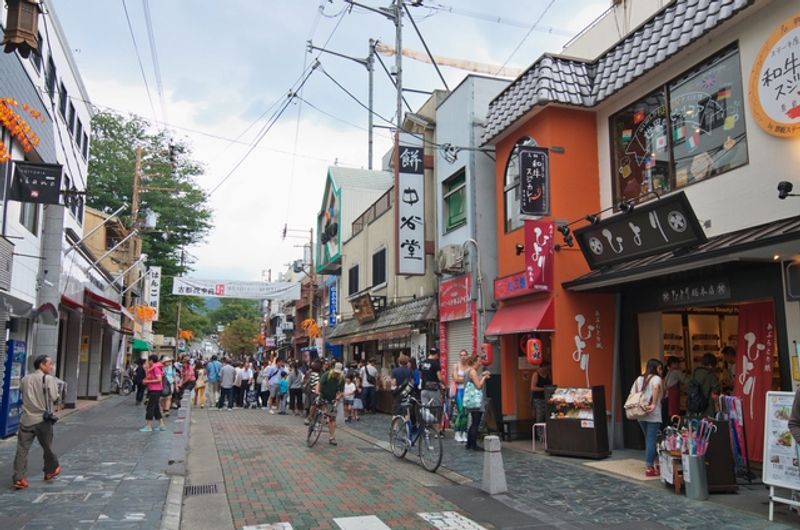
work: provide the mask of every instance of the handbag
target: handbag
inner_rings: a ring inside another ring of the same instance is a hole
[[[476,387],[472,381],[468,381],[465,387],[463,402],[463,406],[467,409],[478,409],[482,407],[483,403],[483,393]]]
[[[637,388],[638,378],[635,383],[624,405],[626,417],[631,420],[638,420],[650,413],[645,409],[649,404],[644,392],[649,382],[649,377],[644,380],[641,388]]]

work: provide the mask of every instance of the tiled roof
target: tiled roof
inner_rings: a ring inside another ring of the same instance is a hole
[[[381,191],[387,191],[393,182],[393,176],[391,172],[341,167],[342,166],[330,166],[329,173],[337,188],[354,188]]]
[[[355,319],[346,320],[337,325],[327,338],[331,340],[345,336],[365,333],[398,327],[437,318],[435,296],[427,296],[386,308],[373,321],[361,324]]]
[[[592,107],[665,61],[702,36],[751,5],[755,0],[676,0],[594,61],[586,61],[549,54],[545,54],[490,103],[485,130],[482,139],[486,144],[536,106],[551,103],[557,103],[583,107]]]

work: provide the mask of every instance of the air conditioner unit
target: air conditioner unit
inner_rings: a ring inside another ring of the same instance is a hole
[[[439,271],[453,274],[456,273],[462,273],[465,271],[464,252],[463,247],[459,245],[446,245],[441,248],[438,254],[437,262]]]

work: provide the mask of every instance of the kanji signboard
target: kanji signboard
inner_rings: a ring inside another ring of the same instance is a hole
[[[60,164],[44,164],[28,162],[15,161],[13,177],[8,199],[23,202],[46,204],[60,204],[61,184],[63,170]]]
[[[548,149],[539,147],[525,146],[519,148],[520,190],[521,194],[520,203],[520,211],[521,215],[538,216],[545,216],[550,214],[549,188],[549,154]]]
[[[398,275],[423,275],[425,271],[425,236],[424,165],[422,139],[405,134],[400,136],[399,150],[395,175],[395,203],[397,207],[397,246],[396,250]]]

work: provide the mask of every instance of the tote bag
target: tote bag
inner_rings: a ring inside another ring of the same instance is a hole
[[[648,400],[645,397],[645,391],[648,385],[650,378],[643,379],[642,387],[638,387],[639,378],[635,383],[625,403],[624,407],[627,418],[631,420],[637,420],[647,415],[648,413],[646,408],[649,404]]]
[[[463,406],[467,409],[478,409],[482,407],[483,403],[483,393],[470,381],[468,381],[465,387],[463,402]]]

